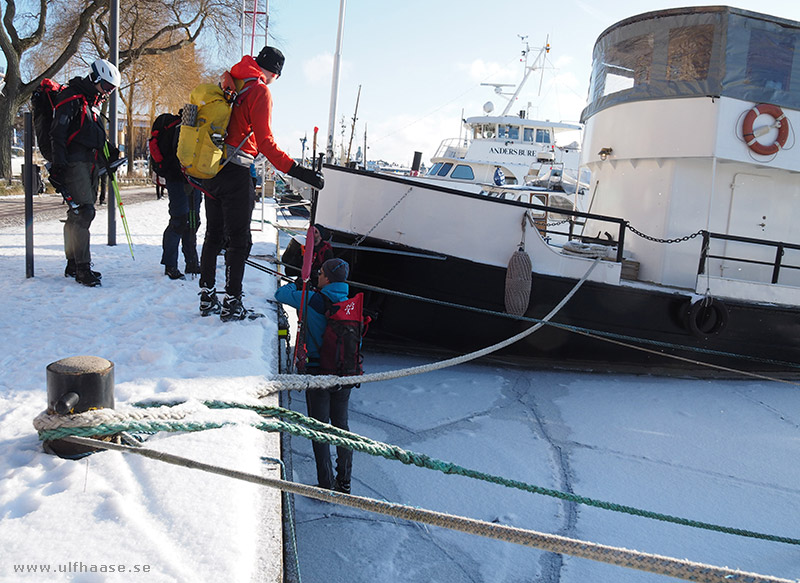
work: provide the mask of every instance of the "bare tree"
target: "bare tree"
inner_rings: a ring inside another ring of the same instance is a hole
[[[85,59],[88,64],[96,56],[106,56],[110,38],[107,22],[110,0],[39,0],[37,12],[17,12],[18,7],[31,4],[22,0],[7,0],[0,30],[0,45],[7,62],[4,95],[0,96],[0,136],[9,136],[18,111],[27,104],[34,90],[44,78],[56,76],[80,51],[92,46],[93,55]],[[229,39],[219,43],[221,47],[231,47],[229,40],[238,26],[237,14],[241,6],[238,0],[124,0],[120,10],[120,71],[124,70],[143,57],[173,52],[196,42],[202,33],[213,39]],[[0,138],[0,176],[10,177],[10,140]]]

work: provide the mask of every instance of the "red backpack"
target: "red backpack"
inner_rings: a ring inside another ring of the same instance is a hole
[[[321,294],[325,302],[327,323],[320,350],[320,373],[341,376],[355,376],[363,374],[363,356],[361,352],[361,341],[366,332],[371,318],[363,315],[363,293],[358,293],[352,298],[340,302],[334,303],[325,294]]]

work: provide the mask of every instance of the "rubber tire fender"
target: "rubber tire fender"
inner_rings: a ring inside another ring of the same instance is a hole
[[[698,339],[705,339],[719,334],[726,328],[729,321],[729,314],[727,306],[721,300],[709,297],[693,301],[689,300],[685,313],[685,317],[687,329]]]

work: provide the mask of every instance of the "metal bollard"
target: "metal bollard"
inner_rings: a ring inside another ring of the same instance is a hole
[[[77,356],[63,359],[47,365],[47,378],[48,412],[52,414],[66,415],[104,408],[114,409],[114,363],[101,357],[89,356]],[[59,440],[43,442],[43,447],[46,452],[70,459],[80,458],[99,449],[75,444]]]

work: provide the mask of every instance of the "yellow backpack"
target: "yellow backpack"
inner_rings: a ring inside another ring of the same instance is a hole
[[[233,79],[228,72],[224,72],[220,84],[207,83],[199,85],[191,92],[189,104],[184,104],[177,148],[177,156],[185,172],[189,176],[201,179],[213,178],[227,162],[225,154],[225,139],[232,110],[238,99],[249,87],[244,85],[252,79]],[[238,152],[253,132],[251,131],[233,153]]]

